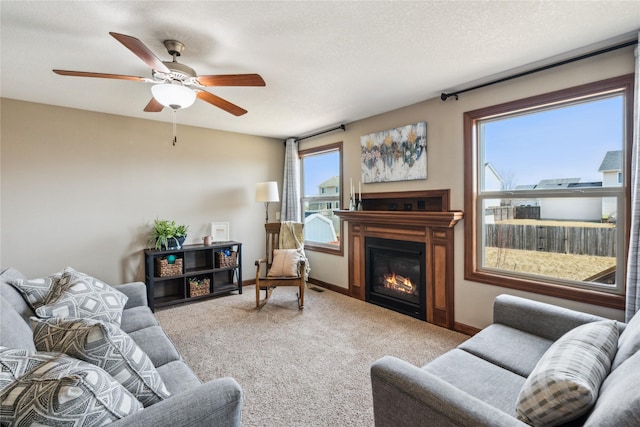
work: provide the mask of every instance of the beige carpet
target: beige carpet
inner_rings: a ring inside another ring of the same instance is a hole
[[[255,287],[245,287],[243,295],[233,295],[158,310],[155,315],[186,361],[203,381],[225,376],[235,377],[244,390],[243,426],[374,426],[369,369],[371,364],[384,355],[393,355],[420,366],[461,343],[466,336],[331,291],[317,292],[311,284],[305,293],[305,309],[298,311],[295,288],[285,287],[275,289],[270,301],[259,311],[255,309]]]

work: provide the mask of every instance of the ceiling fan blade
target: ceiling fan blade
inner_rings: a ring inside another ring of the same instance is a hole
[[[230,74],[228,75],[212,75],[198,76],[198,81],[204,86],[264,86],[266,85],[262,77],[257,74]]]
[[[247,110],[242,109],[242,108],[231,103],[217,96],[205,91],[197,91],[197,97],[202,100],[209,103],[230,113],[236,116],[240,116],[247,113]]]
[[[151,68],[168,74],[170,71],[165,64],[138,39],[134,37],[113,32],[110,32],[110,34],[141,59]]]
[[[69,76],[87,77],[102,78],[117,79],[128,80],[147,82],[149,79],[143,77],[124,75],[103,73],[85,72],[78,71],[60,70],[54,69],[53,72],[60,75]]]
[[[144,109],[145,112],[161,112],[164,107],[163,105],[159,103],[156,99],[152,97],[152,98],[149,102]]]

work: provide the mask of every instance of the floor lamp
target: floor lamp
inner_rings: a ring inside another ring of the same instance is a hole
[[[278,186],[276,181],[270,181],[268,182],[260,182],[256,184],[256,202],[264,202],[265,206],[265,223],[268,223],[268,211],[270,202],[279,202]]]

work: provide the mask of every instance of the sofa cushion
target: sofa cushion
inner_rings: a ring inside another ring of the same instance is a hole
[[[124,332],[129,333],[152,326],[158,326],[159,324],[157,320],[148,306],[139,306],[124,310],[120,327]]]
[[[640,315],[634,315],[628,323],[623,331],[620,335],[618,343],[618,349],[612,364],[611,369],[613,371],[621,364],[630,357],[635,354],[640,350]]]
[[[9,377],[14,377],[0,392],[0,420],[3,425],[66,425],[99,426],[127,416],[141,409],[143,405],[114,379],[99,367],[57,353],[34,353],[30,351],[1,348],[0,353],[0,361],[3,380]]]
[[[518,419],[533,426],[555,426],[577,418],[588,411],[596,401],[600,386],[608,373],[617,348],[618,328],[615,321],[600,321],[581,325],[568,332],[552,345],[542,357],[525,383],[518,396],[516,412]]]
[[[129,335],[149,357],[156,368],[172,361],[181,359],[174,345],[160,326],[153,326],[128,333]]]
[[[461,344],[458,348],[464,350],[490,362],[524,377],[528,377],[540,359],[554,342],[550,340],[500,324],[492,324]]]
[[[20,292],[10,282],[14,280],[23,279],[27,279],[24,275],[14,268],[6,268],[0,275],[0,293],[20,315],[28,325],[30,317],[34,315],[34,310],[29,306]]]
[[[515,398],[525,382],[525,378],[460,349],[454,349],[437,358],[421,369],[441,379],[474,397],[509,414],[515,413]]]
[[[112,376],[139,400],[146,407],[170,396],[159,374],[148,357],[127,334],[122,331],[115,325],[91,319],[65,319],[61,318],[39,319],[33,317],[32,322],[35,347],[39,351],[64,353],[71,357],[93,364],[102,368]]]
[[[22,273],[18,270],[12,267],[7,267],[9,268],[2,268],[0,272],[0,281],[7,283],[12,280],[19,279],[26,279],[27,277]]]
[[[609,374],[603,383],[601,387],[598,399],[589,417],[585,423],[585,427],[631,427],[640,426],[640,395],[637,391],[640,383],[640,352],[637,352]]]
[[[63,317],[90,318],[110,322],[119,326],[121,322],[122,312],[127,300],[126,296],[112,287],[90,276],[71,269],[65,269],[57,285],[61,291],[53,290],[46,304],[36,309],[36,316],[41,317]]]
[[[181,360],[175,360],[158,367],[157,369],[170,393],[175,394],[187,391],[200,385],[202,383],[189,367],[188,365]]]
[[[502,294],[494,299],[493,323],[503,324],[553,341],[557,340],[567,332],[583,324],[607,319],[602,317],[554,305],[506,294]]]
[[[0,295],[0,323],[2,330],[0,333],[0,346],[18,349],[23,349],[35,351],[35,349],[32,338],[32,332],[29,326],[11,304],[4,296]]]

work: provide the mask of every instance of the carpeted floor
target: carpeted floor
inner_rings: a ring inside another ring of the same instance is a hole
[[[311,284],[305,293],[305,309],[298,311],[295,288],[285,287],[275,289],[270,301],[259,311],[255,309],[255,290],[253,286],[245,287],[243,293],[158,310],[155,315],[188,364],[203,381],[230,375],[240,383],[244,391],[243,426],[373,426],[373,415],[369,366],[383,355],[393,355],[420,366],[461,343],[468,336],[445,329],[327,290],[318,293]]]

